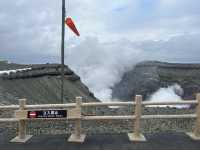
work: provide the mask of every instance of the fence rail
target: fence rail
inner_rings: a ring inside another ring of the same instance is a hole
[[[81,106],[84,107],[90,107],[95,106],[93,107],[100,106],[121,106],[136,105],[136,103],[134,102],[128,101],[130,102],[96,102],[82,103]],[[51,109],[58,108],[68,108],[75,107],[76,105],[76,103],[71,103],[67,104],[49,104],[31,105],[26,105],[25,108],[28,109],[34,109],[47,108]],[[165,102],[151,102],[147,101],[143,102],[142,103],[143,106],[154,105],[183,105],[194,104],[198,104],[198,101],[196,100],[187,100],[183,101],[177,101]],[[0,109],[15,109],[13,110],[19,109],[19,105],[0,105]]]
[[[167,102],[158,102],[142,101],[142,96],[137,94],[133,101],[125,102],[100,102],[82,103],[82,97],[76,97],[76,103],[60,104],[52,104],[30,105],[26,105],[26,99],[19,99],[19,105],[1,105],[0,110],[15,110],[15,118],[0,118],[0,122],[18,122],[19,126],[18,127],[18,136],[10,141],[15,142],[25,142],[32,137],[30,135],[26,135],[26,125],[29,120],[72,120],[75,122],[74,133],[70,137],[68,141],[73,142],[84,142],[85,137],[86,135],[81,132],[82,128],[81,127],[81,121],[86,120],[133,120],[133,133],[128,133],[129,139],[132,141],[144,141],[146,140],[140,129],[141,125],[141,119],[168,119],[183,118],[181,119],[188,118],[195,118],[196,120],[195,127],[192,133],[186,133],[192,138],[196,140],[200,140],[200,94],[197,93],[196,100],[192,100]],[[197,110],[195,114],[163,115],[142,115],[142,106],[169,105],[188,105],[192,105],[197,104]],[[130,115],[104,116],[95,116],[83,115],[81,111],[83,107],[97,107],[100,106],[130,106],[134,108],[134,114]],[[41,113],[47,115],[38,118],[36,117],[37,113]],[[58,111],[64,112],[64,115],[54,114],[59,112]]]

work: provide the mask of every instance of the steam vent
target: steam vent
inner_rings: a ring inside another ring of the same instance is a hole
[[[112,94],[113,98],[115,98],[120,99],[125,101],[132,100],[135,94],[139,94],[143,95],[144,99],[148,99],[150,95],[156,91],[161,87],[165,87],[170,86],[174,84],[177,84],[181,86],[184,92],[183,95],[179,95],[184,99],[194,99],[196,94],[200,91],[200,64],[185,64],[173,63],[169,63],[154,61],[146,61],[139,63],[131,70],[125,73],[122,78],[120,82],[116,84],[113,88],[113,92]]]

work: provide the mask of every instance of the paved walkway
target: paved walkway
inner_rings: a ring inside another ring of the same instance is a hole
[[[87,136],[86,141],[82,144],[80,144],[70,143],[66,141],[67,136],[63,135],[50,135],[34,136],[31,140],[24,144],[9,143],[9,139],[0,135],[0,150],[200,150],[200,141],[195,141],[191,140],[188,136],[183,133],[158,133],[160,134],[146,135],[145,135],[147,139],[147,142],[141,143],[135,143],[129,142],[128,138],[126,134],[120,134],[108,135],[104,134],[98,135],[93,135]]]

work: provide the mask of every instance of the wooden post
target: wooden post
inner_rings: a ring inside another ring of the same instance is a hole
[[[76,133],[74,133],[77,139],[78,137],[80,140],[81,132],[81,118],[77,118],[79,119],[75,120],[75,131],[74,132]],[[81,114],[81,108],[82,98],[81,97],[77,97],[76,100],[76,109],[78,110],[79,109],[80,110],[79,113]]]
[[[141,134],[140,129],[141,123],[142,107],[142,96],[140,95],[136,95],[135,100],[136,103],[135,108],[135,119],[133,129],[133,133],[128,133],[129,140],[132,141],[146,141],[146,140],[143,134]]]
[[[68,141],[70,142],[74,142],[83,143],[85,139],[86,135],[84,134],[82,134],[81,129],[82,131],[81,125],[81,121],[82,117],[81,112],[82,110],[81,109],[82,101],[82,97],[76,97],[76,106],[75,110],[74,110],[76,114],[75,116],[78,116],[74,119],[75,121],[75,129],[73,134],[69,137]]]
[[[26,133],[26,121],[24,120],[19,120],[19,128],[18,135],[19,139],[25,139]],[[25,110],[26,100],[27,99],[20,99],[19,102],[19,110]]]
[[[26,119],[25,121],[27,114],[26,110],[25,112],[26,99],[19,99],[19,109],[16,113],[15,115],[16,115],[19,120],[18,125],[18,136],[11,140],[11,142],[15,142],[24,143],[29,140],[32,136],[33,135],[27,135],[26,132]]]
[[[194,132],[185,133],[188,135],[194,140],[200,140],[200,94],[199,92],[196,96],[196,99],[198,102],[196,109],[196,118],[195,127],[193,131]]]

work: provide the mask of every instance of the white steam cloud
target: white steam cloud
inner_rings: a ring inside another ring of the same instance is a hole
[[[121,39],[117,41],[111,41],[107,43],[99,41],[96,37],[89,37],[83,40],[78,42],[74,39],[67,42],[72,45],[67,45],[66,50],[66,63],[79,75],[80,75],[82,80],[97,97],[102,100],[110,100],[112,97],[112,88],[116,83],[120,81],[124,73],[128,71],[133,68],[135,64],[141,61],[148,60],[154,60],[172,62],[199,62],[199,56],[194,54],[198,53],[198,49],[195,47],[199,47],[199,35],[193,34],[186,34],[186,35],[174,37],[166,41],[150,41],[134,42],[127,39]],[[173,99],[180,99],[170,88],[166,90],[171,95]],[[165,94],[161,88],[162,95],[166,95],[165,97],[171,98]],[[190,51],[187,50],[190,49]]]
[[[95,96],[104,101],[111,100],[112,96],[112,88],[115,83],[119,82],[122,76],[127,70],[131,69],[136,62],[138,62],[141,57],[141,50],[129,45],[132,44],[127,41],[122,41],[116,44],[109,43],[103,44],[99,43],[97,39],[93,38],[89,38],[81,43],[81,47],[77,46],[78,47],[72,47],[70,53],[68,53],[67,64],[78,73],[85,84],[89,87],[92,92],[94,92]]]
[[[182,101],[181,95],[182,96],[184,91],[183,90],[180,85],[176,84],[169,86],[166,88],[161,88],[151,95],[150,100],[152,102],[167,102]],[[183,108],[187,108],[190,106],[188,105],[157,105],[153,106],[149,106],[152,107],[170,107]]]

